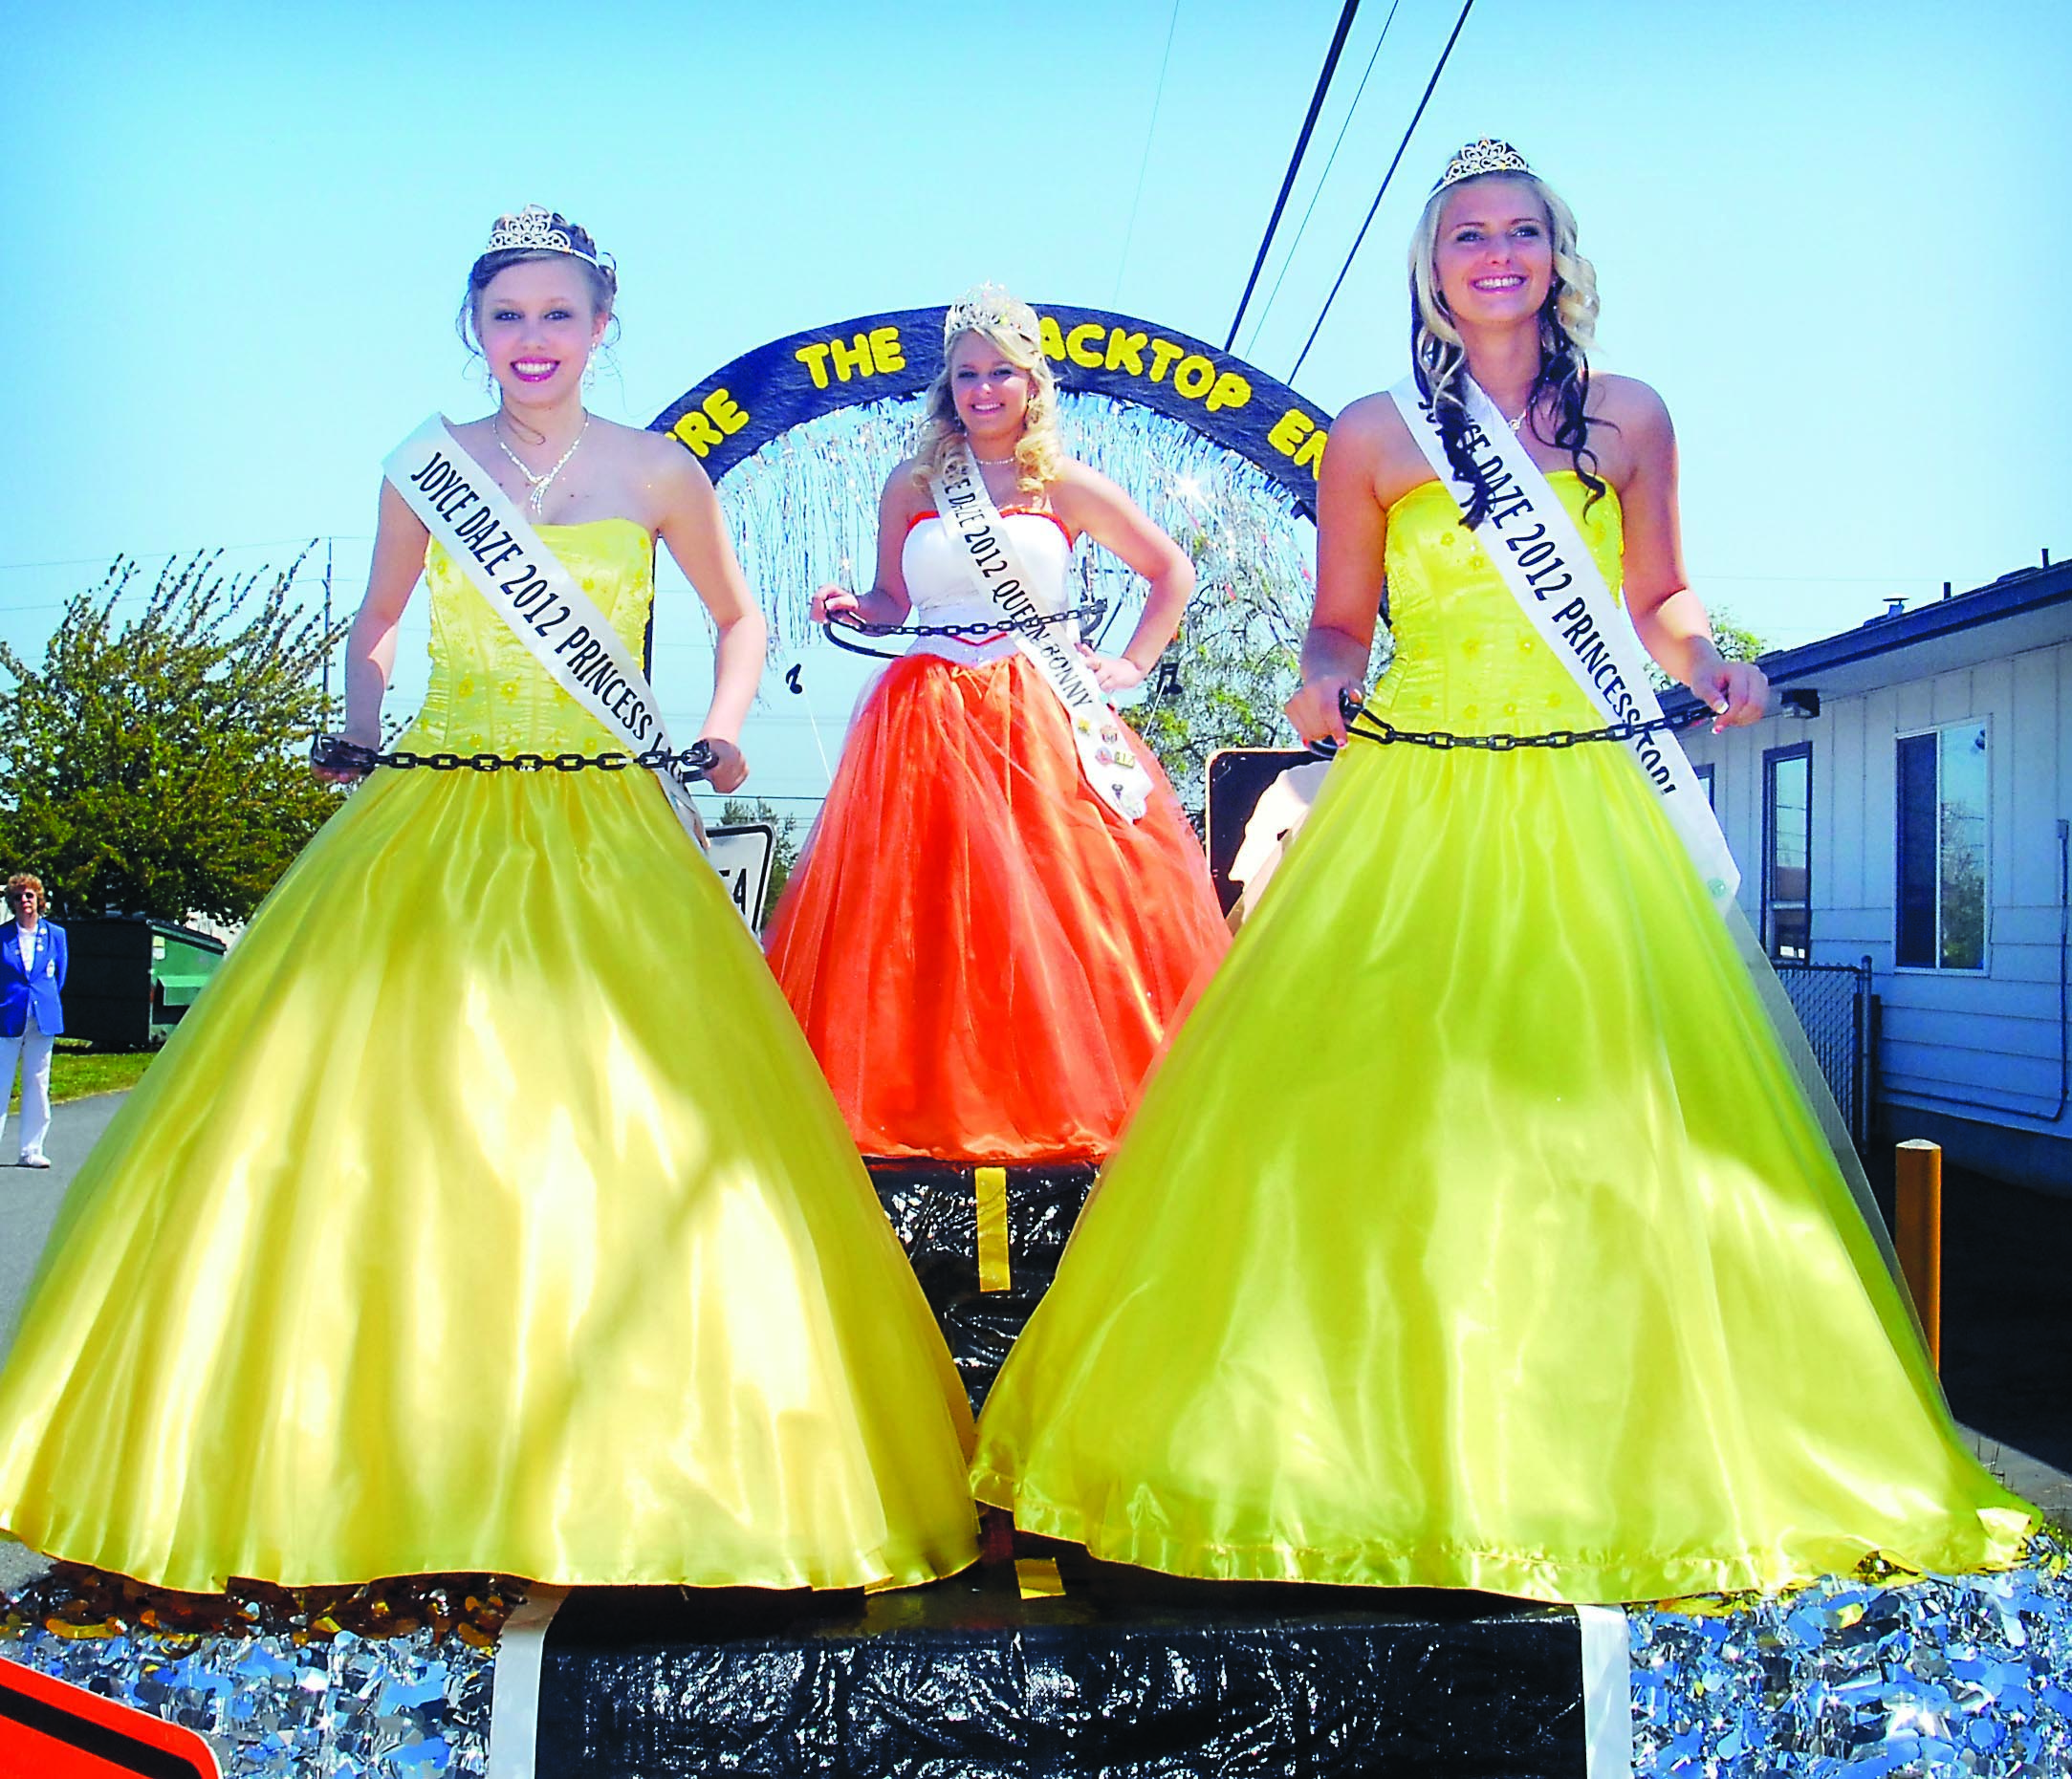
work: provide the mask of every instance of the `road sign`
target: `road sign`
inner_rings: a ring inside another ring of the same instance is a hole
[[[0,1774],[38,1779],[221,1779],[221,1770],[208,1745],[196,1733],[6,1660],[0,1660]]]
[[[774,854],[774,831],[768,822],[709,827],[707,835],[709,860],[719,874],[731,899],[752,930],[760,931]]]

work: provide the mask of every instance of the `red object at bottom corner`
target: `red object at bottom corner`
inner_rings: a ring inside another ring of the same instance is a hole
[[[208,1745],[196,1733],[6,1660],[0,1660],[0,1779],[221,1779],[221,1770]]]

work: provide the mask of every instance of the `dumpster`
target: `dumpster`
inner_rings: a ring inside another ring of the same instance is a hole
[[[66,1033],[109,1049],[142,1049],[164,1041],[213,973],[227,949],[220,940],[175,923],[142,917],[111,916],[65,922],[69,951],[68,980],[63,994]]]

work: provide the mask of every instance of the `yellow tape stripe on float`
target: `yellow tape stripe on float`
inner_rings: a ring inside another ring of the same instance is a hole
[[[999,1166],[979,1166],[974,1169],[974,1184],[976,1226],[976,1253],[980,1290],[989,1292],[1012,1289],[1010,1255],[1006,1168]]]

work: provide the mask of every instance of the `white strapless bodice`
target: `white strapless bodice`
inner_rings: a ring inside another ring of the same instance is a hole
[[[937,625],[969,621],[983,628],[997,620],[994,607],[973,590],[962,557],[962,545],[938,517],[927,516],[909,528],[903,548],[902,567],[915,624]],[[1045,611],[1057,611],[1068,604],[1067,575],[1074,551],[1062,526],[1048,514],[1019,511],[1004,513],[1001,519],[1026,575],[1027,591]],[[957,662],[975,662],[1002,659],[1016,652],[1012,637],[969,643],[958,639],[923,637],[913,640],[907,652],[936,654]]]

